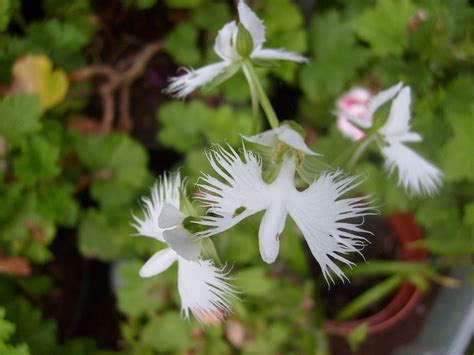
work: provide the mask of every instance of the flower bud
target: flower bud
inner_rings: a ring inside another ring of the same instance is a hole
[[[236,43],[236,48],[237,52],[241,57],[245,59],[249,57],[253,50],[253,40],[252,36],[248,30],[241,24],[239,24],[238,29],[238,31]]]

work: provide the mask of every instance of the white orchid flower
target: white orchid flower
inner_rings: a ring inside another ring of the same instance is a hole
[[[369,105],[370,117],[385,103],[393,99],[388,119],[385,123],[378,131],[384,141],[384,146],[381,147],[382,152],[386,159],[386,167],[391,174],[397,166],[399,173],[399,184],[403,186],[407,190],[415,194],[422,194],[433,195],[438,189],[442,182],[443,175],[442,171],[419,155],[403,143],[417,142],[421,142],[423,137],[419,134],[411,131],[410,121],[411,117],[410,107],[411,101],[411,90],[409,86],[403,87],[403,83],[399,83],[373,97]]]
[[[199,198],[211,213],[198,222],[208,228],[195,236],[207,237],[223,232],[249,216],[261,211],[265,211],[259,230],[259,243],[261,258],[268,263],[273,263],[278,255],[280,238],[288,214],[300,228],[313,255],[319,263],[326,279],[334,282],[330,270],[342,279],[345,277],[336,260],[350,266],[354,264],[343,256],[350,252],[360,252],[366,243],[366,239],[353,233],[365,233],[360,225],[349,221],[350,218],[363,216],[370,213],[365,197],[341,199],[341,195],[355,188],[360,183],[354,183],[356,178],[342,178],[341,173],[324,173],[304,191],[298,191],[295,187],[296,158],[293,154],[285,156],[278,175],[274,181],[268,184],[262,179],[262,163],[257,155],[243,148],[244,159],[240,158],[236,151],[230,147],[226,149],[218,146],[207,154],[213,168],[222,180],[206,175],[202,178],[203,182],[197,185],[202,189]]]
[[[165,92],[181,98],[186,96],[198,88],[210,82],[220,74],[230,77],[240,69],[245,59],[274,60],[288,60],[298,62],[304,62],[308,59],[300,55],[280,49],[262,48],[265,38],[265,27],[262,20],[258,18],[254,12],[246,5],[244,1],[240,0],[238,4],[238,11],[240,23],[250,35],[251,40],[247,41],[249,53],[243,53],[237,49],[238,45],[239,25],[234,21],[228,23],[219,31],[215,41],[214,49],[216,53],[223,61],[209,65],[196,70],[191,69],[187,69],[185,74],[177,77],[171,78],[170,83]],[[249,72],[243,67],[244,73],[250,82]]]
[[[180,189],[184,188],[179,173],[173,176],[164,174],[151,189],[151,198],[146,197],[142,198],[144,216],[143,220],[133,215],[135,222],[134,227],[140,235],[150,237],[168,245],[168,247],[157,252],[144,264],[139,273],[141,277],[150,277],[158,274],[169,268],[174,262],[178,262],[178,288],[182,304],[181,308],[185,318],[189,318],[190,310],[199,321],[209,323],[216,323],[221,321],[225,315],[231,312],[228,300],[233,294],[233,289],[227,282],[228,276],[220,269],[216,268],[210,260],[200,260],[201,242],[196,240],[182,225],[185,215],[179,210],[180,202]]]

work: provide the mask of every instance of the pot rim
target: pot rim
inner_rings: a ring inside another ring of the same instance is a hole
[[[353,329],[364,322],[368,322],[368,333],[372,335],[382,332],[394,326],[409,315],[419,302],[422,295],[421,291],[408,282],[403,282],[398,289],[390,302],[385,307],[368,317],[353,320],[345,321],[325,320],[325,327],[328,331],[345,336],[349,334]],[[396,238],[403,248],[402,260],[411,261],[423,261],[427,259],[427,250],[423,248],[406,248],[408,244],[414,241],[423,239],[423,234],[421,228],[416,222],[412,214],[408,213],[396,213],[388,217],[387,221]]]

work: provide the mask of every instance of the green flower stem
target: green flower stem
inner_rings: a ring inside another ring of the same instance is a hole
[[[346,169],[350,171],[351,170],[355,167],[355,165],[359,160],[368,147],[376,138],[376,134],[371,134],[362,140],[362,141],[357,148],[346,166]]]
[[[322,304],[318,302],[314,305],[314,309],[310,313],[310,325],[313,329],[315,341],[315,350],[314,355],[330,355],[329,346],[329,336],[326,330],[324,325],[326,317],[325,310]],[[314,292],[314,299],[318,300],[322,298],[321,284],[316,284]]]
[[[259,105],[259,101],[258,94],[251,80],[249,80],[249,86],[251,95],[252,111],[252,118],[253,116],[252,125],[252,134],[256,134],[259,132],[260,128],[260,122]]]
[[[256,91],[261,105],[264,112],[272,129],[279,127],[279,122],[274,110],[265,92],[257,75],[253,66],[249,60],[246,60],[243,65],[244,65],[248,72],[253,85],[254,85]]]

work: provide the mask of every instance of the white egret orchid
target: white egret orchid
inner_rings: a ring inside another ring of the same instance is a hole
[[[231,313],[228,300],[233,294],[233,289],[227,282],[227,275],[220,269],[216,268],[210,260],[203,260],[199,258],[200,254],[201,242],[194,239],[192,235],[181,225],[185,216],[179,209],[180,201],[180,189],[184,188],[179,173],[173,176],[164,174],[151,189],[151,198],[146,197],[142,198],[144,216],[143,220],[133,215],[135,222],[134,227],[140,235],[150,237],[168,245],[168,247],[157,252],[144,264],[139,273],[143,277],[148,277],[156,275],[168,269],[174,262],[178,262],[178,288],[182,304],[181,308],[185,318],[189,319],[189,310],[200,322],[213,323],[220,322],[226,314]]]
[[[203,182],[197,185],[202,189],[199,198],[208,209],[208,214],[199,223],[208,228],[195,236],[207,237],[223,232],[249,216],[261,211],[265,211],[259,230],[259,243],[261,258],[268,263],[274,263],[279,251],[280,236],[284,228],[288,213],[301,230],[313,255],[319,263],[326,279],[334,282],[330,270],[342,279],[346,277],[336,261],[349,265],[354,264],[343,256],[350,252],[360,252],[366,242],[365,238],[353,233],[365,233],[361,226],[348,220],[351,218],[360,217],[370,213],[365,197],[341,199],[341,195],[355,188],[359,183],[355,182],[355,178],[342,178],[340,172],[324,173],[304,191],[298,191],[295,186],[296,159],[294,153],[285,156],[278,175],[272,183],[266,183],[262,177],[262,163],[257,155],[243,148],[243,160],[231,146],[227,149],[218,146],[207,154],[213,168],[222,180],[206,175],[202,178]],[[271,135],[267,131],[265,139]]]
[[[385,144],[380,148],[386,159],[386,166],[390,174],[397,167],[399,171],[399,184],[409,191],[415,194],[421,194],[434,195],[442,182],[443,173],[435,166],[426,160],[404,144],[411,142],[421,142],[423,137],[419,134],[411,131],[410,121],[411,117],[410,107],[411,101],[411,90],[409,86],[403,87],[403,83],[399,83],[394,86],[380,93],[374,97],[369,106],[371,115],[382,105],[395,97],[392,103],[388,119],[378,132],[383,138]]]
[[[386,160],[386,167],[390,174],[398,167],[399,173],[398,183],[411,193],[433,195],[442,183],[443,173],[435,166],[426,160],[403,143],[422,142],[422,135],[411,131],[410,120],[411,89],[400,82],[374,96],[368,103],[367,107],[359,112],[347,110],[340,106],[337,112],[345,118],[359,127],[368,130],[374,125],[374,115],[381,106],[393,99],[388,118],[385,123],[368,137],[360,130],[360,138],[365,136],[366,140],[359,147],[353,157],[351,164],[359,158],[361,154],[374,139],[378,139],[381,151]]]
[[[233,21],[227,24],[219,31],[215,41],[214,49],[216,53],[223,61],[205,66],[196,70],[191,69],[187,69],[185,74],[170,79],[170,84],[165,90],[165,92],[181,98],[186,96],[198,88],[210,82],[220,74],[227,78],[233,75],[242,67],[249,83],[251,82],[248,70],[243,64],[245,60],[249,59],[268,60],[288,60],[298,62],[303,62],[307,59],[300,55],[280,49],[262,48],[265,38],[265,27],[262,20],[258,18],[254,12],[246,5],[244,1],[240,0],[238,4],[238,10],[240,25]]]

